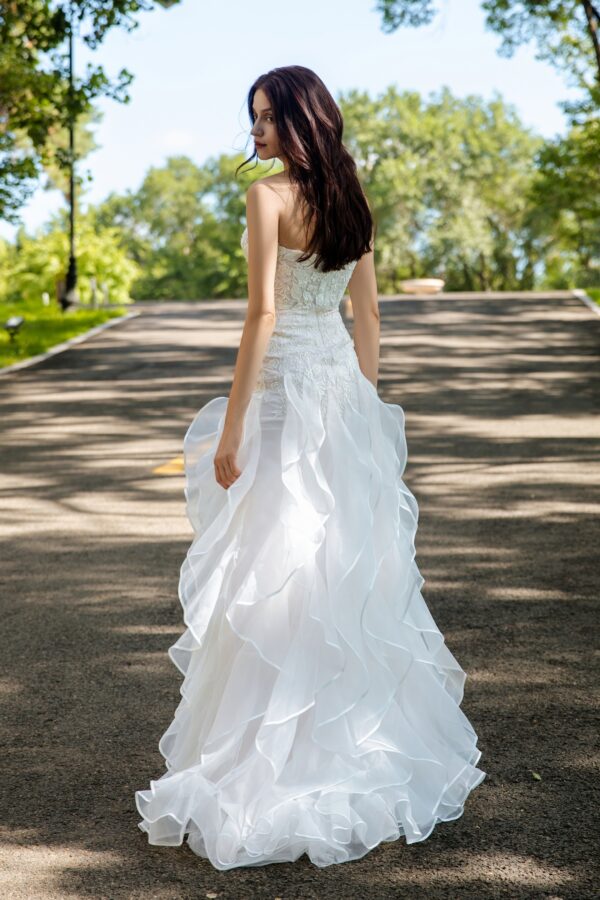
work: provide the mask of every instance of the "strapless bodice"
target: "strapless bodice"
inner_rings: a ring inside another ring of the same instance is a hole
[[[319,312],[338,309],[357,261],[350,262],[337,271],[324,273],[315,268],[314,263],[315,254],[305,261],[299,261],[302,251],[278,245],[278,256],[275,277],[275,307],[277,312],[286,309],[292,309]],[[247,258],[248,252],[248,236],[246,227],[241,236],[241,245]]]
[[[276,322],[266,352],[255,390],[268,396],[269,406],[278,415],[284,414],[286,405],[285,375],[298,385],[309,374],[314,384],[321,388],[324,404],[328,387],[338,387],[341,401],[355,387],[357,376],[360,372],[352,338],[345,326],[339,308],[356,262],[347,263],[341,270],[324,273],[314,267],[314,255],[304,261],[298,261],[303,251],[279,245],[275,277],[275,302]],[[246,227],[241,236],[241,245],[247,258],[249,252]]]

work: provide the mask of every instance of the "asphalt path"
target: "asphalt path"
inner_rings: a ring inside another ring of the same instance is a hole
[[[590,898],[598,896],[597,616],[600,491],[600,319],[576,298],[474,298],[382,301],[381,399],[403,405],[409,455],[404,477],[420,504],[416,557],[425,580],[423,594],[451,650],[468,674],[463,707],[478,734],[486,780],[469,796],[462,818],[439,825],[423,843],[386,842],[357,862],[317,869],[305,856],[294,863],[218,872],[186,847],[151,847],[139,828],[133,793],[165,771],[157,744],[179,701],[180,676],[166,650],[183,630],[177,592],[179,569],[193,535],[185,514],[180,456],[185,430],[197,410],[214,396],[228,394],[243,318],[243,304],[234,301],[138,305],[141,314],[39,364],[0,378],[1,617],[3,638],[0,685],[0,895],[10,898],[223,898],[302,900],[310,898],[393,898],[411,900],[510,898]]]

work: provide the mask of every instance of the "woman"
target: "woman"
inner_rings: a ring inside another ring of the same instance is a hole
[[[295,860],[304,853],[319,867],[359,858],[380,843],[404,836],[407,843],[425,840],[438,822],[460,817],[468,794],[487,774],[478,768],[477,736],[460,707],[466,675],[446,645],[419,590],[424,582],[414,558],[418,504],[402,479],[407,457],[403,409],[378,397],[379,317],[373,255],[373,221],[351,157],[342,143],[343,117],[323,82],[307,67],[279,67],[258,78],[249,90],[248,105],[258,157],[281,159],[284,171],[256,182],[247,191],[247,226],[241,238],[248,262],[248,307],[230,396],[213,398],[195,417],[184,438],[187,513],[196,534],[181,568],[179,590],[186,630],[168,653],[183,675],[181,704],[158,745],[168,770],[135,799],[150,844],[179,845],[186,838],[191,849],[220,869]],[[338,307],[347,288],[354,312],[353,340],[344,326]]]

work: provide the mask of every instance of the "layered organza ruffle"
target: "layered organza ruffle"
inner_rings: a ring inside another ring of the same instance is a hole
[[[414,559],[418,504],[402,479],[407,457],[403,408],[381,401],[373,385],[360,373],[354,400],[340,403],[310,380],[283,376],[287,406],[284,418],[270,410],[268,395],[252,394],[238,463],[243,473],[227,491],[214,478],[213,457],[221,434],[228,398],[219,396],[199,410],[184,439],[187,513],[196,534],[181,568],[179,593],[186,629],[168,653],[182,674],[181,701],[159,744],[168,771],[134,796],[150,844],[179,845],[186,838],[191,849],[219,869],[297,860],[304,852],[317,867],[359,858],[380,843],[404,836],[408,843],[425,840],[438,822],[459,818],[469,792],[484,779],[475,731],[460,708],[466,675],[446,645],[421,594],[423,578]]]

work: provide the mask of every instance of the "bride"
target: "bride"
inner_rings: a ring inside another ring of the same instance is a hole
[[[248,108],[258,158],[282,160],[283,172],[255,181],[247,191],[247,226],[240,238],[248,263],[248,306],[229,397],[215,397],[196,414],[184,438],[186,510],[195,535],[180,570],[179,590],[185,629],[168,653],[182,675],[181,700],[159,746],[167,771],[134,795],[142,829],[152,845],[180,845],[186,837],[191,850],[219,869],[292,861],[304,854],[318,867],[357,859],[386,840],[424,841],[437,824],[461,817],[467,796],[483,779],[476,733],[460,707],[466,675],[447,646],[420,591],[424,581],[414,558],[419,505],[402,478],[407,458],[403,408],[378,398],[379,319],[374,259],[374,225],[353,161],[342,142],[343,120],[334,99],[317,75],[303,66],[288,66],[261,75],[249,89]],[[353,308],[353,337],[348,333],[338,308],[347,289]]]

